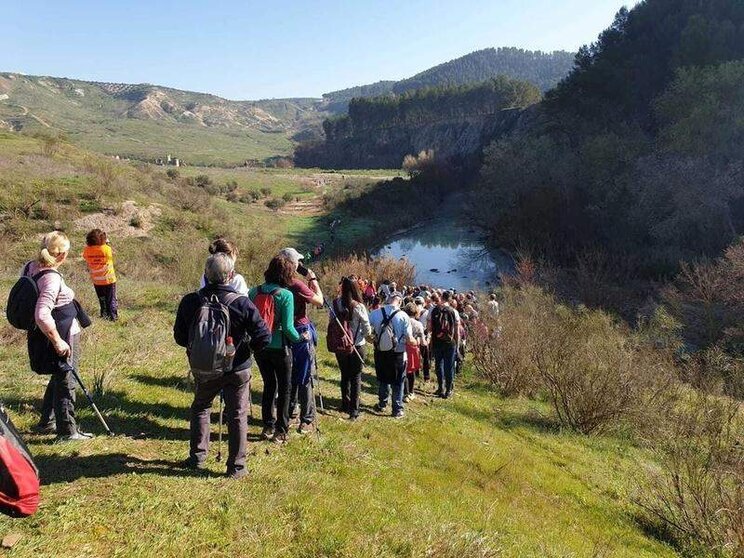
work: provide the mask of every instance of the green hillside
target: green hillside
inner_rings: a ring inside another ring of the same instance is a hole
[[[149,166],[135,166],[92,155],[67,145],[52,147],[31,138],[1,134],[0,248],[4,255],[0,277],[0,299],[4,301],[20,264],[34,252],[40,234],[57,224],[69,230],[75,254],[82,248],[85,217],[126,219],[123,202],[134,201],[139,215],[136,227],[129,219],[110,235],[116,253],[122,318],[118,324],[96,322],[84,335],[82,374],[91,387],[99,387],[99,402],[117,436],[77,445],[52,443],[51,438],[30,433],[46,380],[28,371],[24,337],[4,322],[0,326],[0,394],[36,456],[43,483],[40,513],[22,522],[0,517],[0,534],[20,533],[12,556],[187,556],[420,557],[672,557],[678,555],[638,524],[632,502],[637,472],[654,462],[647,451],[625,436],[587,437],[559,429],[546,402],[502,398],[467,372],[453,401],[436,400],[422,393],[403,420],[395,421],[371,412],[375,383],[368,365],[364,381],[364,416],[357,424],[346,423],[338,413],[338,372],[333,360],[321,345],[320,364],[321,387],[328,413],[321,417],[321,437],[293,438],[284,449],[254,441],[260,426],[252,420],[248,479],[235,483],[219,477],[222,467],[210,458],[208,471],[197,475],[174,466],[187,455],[189,391],[183,351],[171,341],[173,314],[180,295],[196,285],[209,238],[221,232],[235,239],[242,250],[237,268],[255,285],[270,254],[298,232],[307,239],[312,229],[295,227],[293,216],[269,212],[258,204],[239,203]],[[62,270],[85,306],[92,309],[96,303],[82,262],[73,257]],[[345,262],[327,263],[326,289],[347,271]],[[83,425],[100,433],[89,406],[80,398],[79,415]],[[258,396],[262,388],[257,372],[253,384],[254,418],[259,416]],[[313,315],[323,329],[323,313]],[[219,184],[228,176],[212,175]]]
[[[0,73],[0,126],[14,131],[56,133],[63,133],[77,145],[102,153],[147,160],[163,158],[170,154],[189,164],[238,165],[249,159],[261,160],[280,155],[290,155],[292,151],[291,137],[295,134],[320,125],[323,113],[318,110],[316,99],[297,99],[254,101],[229,101],[212,95],[183,91],[145,84],[135,85],[96,83],[68,79]]]

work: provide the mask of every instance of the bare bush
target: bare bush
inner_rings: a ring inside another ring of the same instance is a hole
[[[342,258],[329,260],[323,262],[320,268],[320,272],[324,280],[323,286],[327,293],[335,293],[338,282],[343,276],[355,275],[359,277],[379,283],[386,279],[394,281],[399,285],[414,284],[415,268],[408,260],[401,260],[390,258],[367,258],[353,255]]]
[[[687,399],[669,414],[655,441],[660,467],[647,471],[647,480],[636,500],[652,523],[662,527],[681,545],[697,556],[706,553],[722,556],[739,557],[744,555],[744,436],[744,424],[739,405],[731,400],[692,390]]]
[[[417,156],[409,154],[405,156],[402,165],[402,169],[412,178],[420,175],[432,169],[435,165],[435,158],[433,150],[422,150]]]
[[[537,341],[534,337],[534,309],[527,302],[539,303],[542,294],[535,290],[531,297],[512,289],[507,289],[503,292],[506,297],[503,316],[483,314],[471,329],[468,344],[474,368],[479,376],[498,389],[503,396],[534,396],[540,385],[539,375],[533,360],[531,346]]]

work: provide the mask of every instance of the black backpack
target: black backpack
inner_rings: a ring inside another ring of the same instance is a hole
[[[221,377],[232,370],[232,363],[228,357],[227,339],[230,335],[231,325],[229,306],[243,295],[231,291],[225,295],[223,304],[215,294],[206,297],[200,294],[201,304],[193,319],[189,333],[188,342],[188,357],[191,371],[195,379],[199,382],[206,382]]]
[[[438,307],[432,310],[432,338],[437,342],[453,344],[455,339],[455,329],[457,326],[454,311],[450,307]]]
[[[30,264],[30,261],[25,267],[22,275],[13,286],[9,294],[6,310],[6,315],[9,323],[15,328],[28,331],[33,331],[36,326],[34,315],[39,293],[37,282],[41,277],[49,273],[60,273],[52,269],[45,269],[39,272],[32,277],[27,275]]]

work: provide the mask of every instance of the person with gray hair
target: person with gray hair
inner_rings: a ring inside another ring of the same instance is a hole
[[[236,352],[231,363],[224,366],[214,378],[201,381],[195,378],[195,395],[191,406],[190,439],[190,454],[184,465],[195,470],[205,468],[210,436],[209,414],[214,399],[222,392],[225,404],[225,418],[228,428],[228,443],[227,476],[236,480],[248,474],[245,465],[247,437],[247,413],[252,360],[252,354],[268,345],[272,337],[271,332],[248,296],[236,292],[230,284],[234,274],[234,260],[226,253],[215,253],[207,259],[204,274],[207,285],[199,291],[185,295],[179,304],[174,329],[174,337],[177,344],[186,348],[193,347],[195,332],[200,331],[197,326],[206,306],[218,304],[227,311],[229,318],[229,331],[224,341],[227,345],[231,340]]]

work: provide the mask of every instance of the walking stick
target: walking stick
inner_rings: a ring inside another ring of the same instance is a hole
[[[216,462],[220,462],[222,458],[221,452],[222,446],[223,419],[223,393],[224,392],[220,391],[219,412],[219,419],[218,442],[218,450],[216,458]]]
[[[320,387],[320,383],[318,373],[317,357],[315,357],[315,378],[311,373],[311,381],[313,385],[313,389],[315,392],[315,380],[317,379],[317,389],[319,400],[321,412],[323,414],[325,414],[322,393]]]
[[[336,322],[340,329],[343,333],[346,340],[351,341],[351,345],[354,352],[362,363],[362,367],[364,367],[365,363],[364,359],[359,352],[354,342],[354,339],[352,339],[341,323],[336,313],[332,307],[324,297],[324,305],[329,311],[332,317]]]
[[[96,405],[91,395],[84,385],[78,371],[73,367],[66,363],[60,367],[63,372],[72,372],[73,375],[76,381],[81,388],[95,413],[109,435],[113,437],[114,433],[110,429],[103,416]]]

